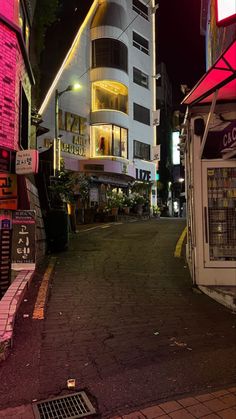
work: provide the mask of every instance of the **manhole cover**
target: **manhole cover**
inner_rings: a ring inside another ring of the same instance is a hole
[[[72,394],[70,395],[46,400],[33,404],[33,408],[36,419],[73,419],[85,417],[96,413],[96,412],[85,392],[81,391],[82,392]]]

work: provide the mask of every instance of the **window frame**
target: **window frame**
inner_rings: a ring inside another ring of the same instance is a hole
[[[139,0],[132,0],[132,9],[138,14],[146,20],[149,21],[148,6],[143,3]],[[140,7],[138,6],[143,5],[143,9],[142,11],[142,7]],[[145,13],[144,9],[148,10],[147,11],[147,13]],[[135,3],[137,4],[134,4]]]
[[[123,71],[128,74],[128,50],[127,45],[119,40],[111,38],[99,38],[92,40],[92,47],[91,68],[98,68],[102,67],[109,68],[115,68],[119,70]],[[117,65],[117,59],[119,59],[119,63]],[[100,52],[103,51],[103,54]],[[110,60],[109,62],[108,57]]]
[[[151,125],[150,109],[138,104],[134,102],[133,103],[133,118],[134,120],[149,126]],[[141,119],[137,119],[137,114],[138,114],[141,113],[143,115],[148,115],[148,117],[146,121],[145,118]]]
[[[133,157],[139,159],[147,161],[150,161],[150,155],[151,149],[150,144],[145,143],[138,140],[133,140]],[[140,153],[137,152],[137,148],[140,147]]]
[[[145,38],[137,32],[133,31],[133,39],[132,37],[133,46],[139,50],[147,55],[149,55],[149,40]],[[143,39],[144,43],[143,44],[139,42],[140,39],[142,41]],[[145,46],[145,43],[147,43],[147,46]],[[136,37],[136,41],[134,38]],[[137,38],[139,38],[139,40],[138,40]]]
[[[94,135],[92,139],[94,150],[94,157],[98,158],[101,157],[117,157],[121,158],[128,159],[128,129],[122,126],[119,126],[115,124],[96,124],[92,125],[92,129],[97,127],[102,126],[111,127],[111,139],[108,140],[111,142],[111,154],[97,155],[95,149],[96,139]],[[115,155],[114,152],[114,127],[119,129],[120,136],[119,143],[120,155]],[[122,130],[125,130],[126,132],[126,157],[122,156],[122,134],[121,136]]]
[[[147,89],[149,89],[149,75],[145,73],[141,70],[136,67],[133,67],[133,82],[138,85]],[[143,83],[142,84],[142,79],[144,79],[145,76],[147,80],[147,84]],[[137,77],[139,74],[141,82],[138,82],[138,76],[135,81],[135,73]],[[143,75],[144,77],[142,77]]]

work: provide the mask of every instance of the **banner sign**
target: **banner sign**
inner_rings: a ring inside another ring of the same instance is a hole
[[[11,246],[12,220],[12,216],[10,211],[0,211],[0,298],[2,297],[10,285],[11,281]]]
[[[36,214],[35,211],[29,210],[18,210],[13,212],[13,221],[12,219],[13,227],[12,250],[12,269],[19,270],[35,270],[35,258],[36,248],[35,244],[36,231],[35,218]]]
[[[16,174],[22,175],[27,174],[34,173],[38,173],[38,160],[39,162],[38,155],[38,151],[36,150],[30,149],[32,150],[26,150],[18,151],[16,154]]]
[[[204,149],[203,158],[221,158],[223,153],[231,151],[236,148],[236,121],[234,121],[221,131],[210,131],[208,134],[206,144]]]

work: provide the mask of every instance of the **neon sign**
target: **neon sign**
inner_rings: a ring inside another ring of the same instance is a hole
[[[234,0],[216,0],[216,22],[218,26],[225,26],[232,23],[236,20],[236,1]]]

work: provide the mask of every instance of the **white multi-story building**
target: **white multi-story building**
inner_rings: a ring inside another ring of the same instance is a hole
[[[39,138],[38,145],[41,151],[52,145],[54,149],[55,165],[58,164],[58,157],[63,157],[65,169],[93,176],[97,190],[91,199],[98,203],[103,199],[105,185],[119,188],[128,189],[130,184],[135,181],[149,182],[151,203],[156,204],[156,163],[151,161],[152,147],[156,145],[156,128],[153,124],[153,112],[155,108],[155,13],[154,0],[95,0],[78,32],[70,49],[39,111],[42,115],[45,125],[50,131]],[[55,91],[59,100],[58,135],[59,140],[53,145],[55,134]],[[73,91],[70,87],[79,82],[81,89]],[[65,94],[59,94],[66,90]]]

